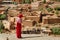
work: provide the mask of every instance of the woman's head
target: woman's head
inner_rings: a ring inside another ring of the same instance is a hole
[[[23,17],[22,12],[19,12],[18,17],[21,18]]]

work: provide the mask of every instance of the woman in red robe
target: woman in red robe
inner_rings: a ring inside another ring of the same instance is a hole
[[[16,34],[17,38],[21,38],[21,34],[22,24],[21,25],[22,21],[22,18],[23,16],[21,12],[18,16],[17,20],[16,29]]]

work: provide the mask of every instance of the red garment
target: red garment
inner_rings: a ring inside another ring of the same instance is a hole
[[[22,26],[21,28],[21,23],[17,23],[16,32],[17,38],[21,38],[21,30]]]
[[[18,17],[21,18],[24,16],[21,14],[19,14]]]
[[[17,38],[21,38],[21,31],[22,27],[21,22],[17,22],[16,29],[16,34]],[[21,19],[23,16],[21,13],[18,17]],[[21,20],[20,19],[20,21],[21,21]]]

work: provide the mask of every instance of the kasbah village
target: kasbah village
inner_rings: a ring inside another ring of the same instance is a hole
[[[60,40],[60,0],[0,0],[0,40]],[[23,15],[22,21],[22,25],[21,32],[23,38],[19,39],[16,38],[16,25],[17,21],[16,23],[17,17],[18,16],[21,11]]]

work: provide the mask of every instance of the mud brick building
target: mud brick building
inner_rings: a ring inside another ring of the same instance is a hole
[[[5,6],[0,6],[0,13],[5,12],[7,9]]]
[[[37,22],[39,21],[39,16],[27,16],[26,19],[31,20],[33,20]]]
[[[49,24],[60,23],[60,18],[58,17],[52,17],[51,19],[51,15],[50,17],[47,17],[43,18],[43,24]]]
[[[15,10],[9,10],[8,13],[11,17],[17,16],[19,13],[19,11]]]
[[[25,27],[27,26],[32,27],[32,22],[34,22],[30,20],[26,20],[22,22]]]

